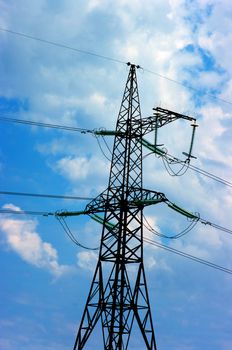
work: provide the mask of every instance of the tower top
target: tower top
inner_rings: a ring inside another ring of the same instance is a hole
[[[127,65],[132,67],[135,68],[140,69],[143,68],[139,65],[133,64],[131,62],[127,62]]]

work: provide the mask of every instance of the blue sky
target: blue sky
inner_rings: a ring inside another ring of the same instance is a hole
[[[229,0],[167,1],[90,0],[86,1],[18,0],[17,2],[0,0],[0,27],[16,31],[92,52],[141,65],[145,69],[137,71],[142,113],[143,117],[149,116],[156,105],[196,117],[199,125],[194,146],[194,154],[198,158],[191,163],[227,180],[231,178],[231,134],[232,72],[230,48],[232,44],[232,6]],[[72,348],[77,328],[80,321],[97,257],[95,252],[87,251],[73,245],[65,235],[57,220],[52,217],[4,215],[0,217],[1,308],[0,325],[0,349],[62,350]],[[0,31],[0,115],[49,123],[69,125],[91,129],[103,127],[114,129],[128,72],[126,65],[56,47]],[[145,263],[158,350],[210,350],[215,349],[230,350],[232,346],[231,328],[232,310],[231,296],[232,283],[231,276],[145,244]],[[1,122],[0,165],[1,191],[8,191],[72,195],[94,197],[107,187],[109,161],[105,158],[94,136]],[[225,227],[232,228],[231,208],[232,202],[231,189],[189,170],[181,177],[168,176],[161,160],[151,155],[144,160],[144,188],[164,192],[170,200],[193,212],[200,212],[202,217]],[[189,234],[175,241],[163,243],[232,269],[232,241],[230,235],[199,224]],[[82,201],[5,196],[1,195],[1,207],[34,211],[81,210],[88,202]],[[186,123],[177,122],[160,130],[159,139],[171,154],[179,157],[189,148],[190,128]],[[179,232],[189,223],[163,205],[146,208],[145,214],[151,224],[163,233]],[[101,227],[86,217],[68,219],[69,226],[82,243],[92,246],[98,245]],[[130,344],[134,350],[144,349],[136,327]],[[149,73],[146,69],[193,87],[196,91]],[[87,349],[95,349],[101,340],[98,328]],[[218,99],[210,98],[213,93]]]

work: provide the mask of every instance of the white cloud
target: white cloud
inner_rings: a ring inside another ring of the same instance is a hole
[[[56,168],[60,173],[72,181],[81,180],[79,179],[84,179],[89,176],[99,176],[104,175],[108,166],[103,160],[96,158],[98,157],[93,157],[89,159],[85,157],[72,157],[68,156],[70,157],[65,157],[57,161]]]
[[[187,80],[190,86],[212,89],[219,92],[221,97],[230,99],[232,75],[230,51],[231,43],[231,7],[229,1],[220,2],[203,0],[187,3],[182,0],[156,2],[148,1],[104,1],[92,0],[81,5],[73,1],[55,6],[45,1],[37,1],[35,5],[28,1],[22,0],[12,5],[4,5],[4,10],[1,15],[2,23],[14,29],[51,40],[65,43],[71,46],[96,52],[128,61],[132,60],[144,67],[163,75],[179,81]],[[88,56],[83,55],[2,33],[1,38],[8,58],[6,66],[1,68],[1,75],[4,83],[1,90],[2,95],[28,98],[30,103],[28,114],[32,118],[51,122],[82,126],[92,129],[101,126],[111,127],[115,123],[128,68]],[[138,76],[143,116],[150,116],[153,105],[161,100],[161,106],[181,112],[191,110],[199,115],[199,123],[194,146],[194,154],[200,159],[192,163],[222,176],[230,178],[232,160],[230,154],[231,138],[224,136],[230,133],[231,125],[230,108],[205,96],[203,106],[198,107],[195,102],[195,92],[156,76],[139,70]],[[190,171],[183,177],[174,179],[166,175],[158,160],[149,158],[144,170],[147,186],[157,190],[163,190],[170,199],[174,198],[188,210],[196,206],[213,220],[222,220],[229,225],[231,220],[226,221],[230,211],[229,193]],[[87,147],[82,147],[78,155],[73,150],[76,144],[72,139],[57,138],[45,146],[41,143],[39,148],[45,158],[51,153],[54,157],[49,163],[53,169],[70,181],[72,186],[76,180],[78,187],[77,191],[88,195],[90,186],[98,190],[101,186],[106,187],[107,163],[95,155],[96,149],[95,144],[90,139]],[[170,143],[169,153],[186,151],[189,144],[186,129],[177,123],[173,123],[171,128],[163,131]],[[216,234],[209,244],[221,246],[221,241]],[[203,52],[210,62],[204,62]],[[185,50],[189,44],[193,50]],[[201,241],[200,234],[196,239]]]
[[[58,261],[58,254],[56,250],[50,243],[42,241],[41,237],[39,235],[36,230],[37,224],[36,220],[13,219],[9,215],[6,219],[2,218],[0,220],[0,227],[5,243],[9,249],[13,250],[16,253],[25,261],[39,268],[45,269],[51,272],[54,276],[59,277],[65,273],[70,271],[70,267],[65,265],[60,265]],[[9,209],[17,211],[20,211],[20,209],[12,204],[8,204],[3,206],[4,209]]]
[[[157,262],[154,257],[155,256],[149,256],[145,258],[145,264],[146,268],[151,269],[155,267],[156,267],[157,263]]]
[[[231,36],[231,1],[205,0],[192,1],[176,0],[153,1],[103,0],[76,1],[20,0],[16,2],[0,0],[0,25],[9,28],[78,48],[133,62],[153,71],[179,81],[186,81],[190,86],[210,93],[215,91],[220,97],[230,100],[232,95]],[[22,118],[93,129],[99,127],[114,128],[129,67],[115,63],[0,32],[0,73],[1,79],[0,94],[7,97],[27,99],[29,108]],[[230,180],[232,170],[231,147],[231,106],[144,71],[137,70],[142,113],[144,117],[152,114],[152,107],[161,102],[161,106],[179,112],[192,111],[193,116],[198,116],[199,127],[195,138],[194,155],[198,157],[192,164]],[[61,174],[64,178],[56,177],[62,185],[59,190],[70,190],[77,195],[96,195],[101,187],[107,188],[107,165],[97,153],[96,143],[90,136],[60,133],[53,139],[54,131],[46,133],[46,141],[41,129],[37,141],[41,161],[47,162],[54,171],[54,175]],[[168,198],[189,211],[199,211],[204,218],[228,227],[232,227],[231,206],[231,190],[189,170],[183,177],[174,178],[167,175],[160,159],[150,156],[144,164],[144,187],[164,191]],[[53,246],[39,238],[35,220],[14,220],[9,215],[4,222],[8,224],[2,232],[7,246],[31,264],[48,270],[55,275],[64,273],[58,261],[58,254]],[[231,241],[230,236],[199,224],[188,235],[175,242],[167,242],[173,247],[229,267],[231,263]],[[144,257],[146,268],[150,268],[150,276],[166,268],[156,287],[159,291],[159,284],[165,287],[163,277],[172,282],[172,301],[177,301],[176,295],[188,294],[185,289],[194,290],[204,285],[201,264],[194,285],[185,281],[193,282],[190,264],[189,271],[177,285],[178,279],[169,277],[177,272],[174,255],[146,244]],[[182,157],[181,151],[188,151],[189,143],[188,131],[181,123],[177,122],[159,132],[160,138],[171,154]],[[151,225],[170,234],[181,231],[186,225],[185,217],[177,218],[168,207],[162,212],[157,206],[147,209]],[[78,252],[77,262],[78,268],[94,271],[97,257],[93,252]],[[88,246],[97,246],[99,241],[94,233],[102,230],[98,229],[85,237]],[[184,259],[180,257],[178,276],[188,268]],[[217,283],[212,285],[209,278],[208,289],[215,290]],[[41,193],[46,187],[40,182]],[[31,185],[35,178],[31,172]],[[3,176],[6,168],[3,163]]]
[[[77,254],[77,265],[81,268],[85,270],[93,271],[96,266],[98,256],[97,253],[96,253],[92,251],[82,251],[78,253]]]

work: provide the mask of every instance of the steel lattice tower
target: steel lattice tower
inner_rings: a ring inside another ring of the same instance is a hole
[[[83,349],[91,333],[100,318],[102,326],[104,345],[104,349],[110,350],[117,349],[124,350],[128,348],[129,340],[134,321],[136,319],[144,340],[146,349],[155,350],[156,345],[143,262],[143,201],[148,198],[156,201],[160,201],[158,193],[142,189],[142,145],[141,140],[144,133],[141,115],[136,73],[136,66],[131,64],[118,118],[116,128],[108,188],[86,207],[86,212],[96,213],[105,209],[99,257],[84,311],[75,342],[74,349]],[[131,265],[136,278],[130,276]]]
[[[191,117],[158,107],[154,108],[153,116],[141,118],[140,106],[136,74],[136,69],[140,67],[129,63],[130,69],[116,125],[116,130],[112,131],[100,130],[95,132],[95,135],[115,135],[108,188],[86,206],[85,210],[81,212],[64,212],[56,213],[57,218],[87,214],[97,221],[103,224],[99,256],[96,268],[74,346],[73,350],[80,350],[84,348],[90,336],[98,321],[101,322],[103,336],[104,350],[127,350],[134,322],[138,324],[146,349],[151,350],[157,350],[153,326],[143,261],[143,210],[145,206],[167,201],[169,207],[192,220],[198,220],[198,217],[170,202],[163,193],[143,189],[142,164],[142,146],[146,147],[151,151],[161,156],[167,154],[157,146],[157,132],[159,128],[179,119],[183,119],[192,122],[192,134],[189,152],[182,152],[186,157],[185,164],[189,163],[191,158],[195,158],[192,154],[192,150],[195,132],[197,126],[195,118]],[[153,131],[155,132],[154,146],[142,137]],[[101,212],[105,214],[103,219],[96,214]]]

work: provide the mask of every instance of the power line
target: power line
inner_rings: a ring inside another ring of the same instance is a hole
[[[232,235],[232,230],[214,223],[204,219],[199,216],[199,215],[200,214],[196,215],[194,219],[191,220],[189,225],[182,231],[177,234],[171,235],[170,236],[168,235],[163,234],[155,230],[149,223],[145,216],[143,215],[144,222],[144,226],[145,226],[147,230],[156,235],[163,238],[168,239],[176,239],[181,237],[185,235],[193,229],[196,225],[199,222],[203,224],[208,225],[216,229],[229,234]],[[168,201],[166,201],[166,204],[171,203],[170,207],[173,209],[172,203]],[[185,215],[183,211],[182,215]]]
[[[93,133],[93,131],[88,129],[75,127],[73,126],[68,126],[56,124],[46,123],[42,122],[34,121],[29,120],[6,117],[2,114],[0,114],[0,121],[17,123],[19,124],[23,124],[41,127],[56,129],[61,129],[61,130],[78,132],[83,133]]]
[[[185,235],[191,231],[196,225],[198,221],[198,219],[192,220],[188,226],[183,230],[180,232],[176,234],[170,235],[166,235],[159,232],[152,227],[149,223],[145,216],[146,215],[143,215],[144,223],[145,221],[144,225],[147,230],[157,236],[167,239],[174,240],[172,239],[177,239]]]
[[[208,225],[216,229],[229,234],[232,235],[232,230],[221,226],[219,225],[208,221],[200,218],[199,221],[204,224],[207,225]]]
[[[200,168],[189,163],[189,164],[186,165],[188,168],[202,175],[220,183],[226,186],[231,187],[232,187],[232,182],[231,182],[220,177],[204,170]],[[184,161],[179,161],[182,163],[184,163]]]
[[[84,134],[87,133],[94,134],[94,130],[87,129],[83,128],[78,128],[73,126],[69,126],[54,124],[39,122],[22,119],[13,118],[5,117],[0,115],[0,121],[17,123],[22,124],[31,125],[35,126],[42,127],[57,129],[68,131],[79,132]],[[213,174],[202,169],[189,163],[186,166],[186,162],[179,159],[169,154],[164,154],[162,157],[166,158],[171,161],[177,161],[185,166],[198,173],[214,180],[229,187],[232,187],[232,183],[231,182]],[[154,153],[156,152],[152,152],[150,153]]]
[[[61,225],[64,231],[67,235],[72,241],[75,244],[80,247],[84,249],[91,250],[99,250],[99,247],[88,247],[80,243],[71,231],[64,218],[56,216],[55,215],[55,213],[39,211],[27,211],[8,209],[0,209],[0,214],[10,214],[23,215],[42,216],[49,217],[47,216],[55,216],[57,219]]]
[[[151,227],[146,218],[144,217],[146,223],[145,227],[151,232],[161,237],[169,239],[173,239],[178,238],[184,235],[189,232],[190,229],[192,229],[192,224],[194,227],[198,220],[203,224],[208,225],[216,229],[221,231],[232,235],[232,230],[219,225],[204,219],[200,218],[197,220],[193,220],[191,224],[183,231],[177,234],[178,235],[169,236],[161,234],[157,231]],[[14,214],[19,215],[17,214],[26,215],[51,216],[55,216],[56,214],[55,212],[41,211],[16,210],[10,209],[0,209],[0,214]],[[94,198],[82,197],[76,197],[76,199],[90,200]],[[67,197],[67,199],[75,199],[75,197]],[[34,194],[25,194],[27,197],[27,195],[32,196],[30,195],[34,196]],[[59,196],[58,198],[65,198],[65,196]],[[48,195],[48,198],[49,197],[53,198],[53,196]],[[46,197],[47,197],[47,195],[41,195]],[[57,198],[58,197],[56,195],[55,198]],[[0,194],[2,193],[4,192],[0,192]]]
[[[216,181],[229,187],[232,187],[232,182],[231,182],[211,173],[191,164],[190,162],[187,162],[179,159],[167,153],[163,153],[165,154],[159,154],[160,157],[162,157],[164,166],[170,176],[181,176],[185,174],[189,168],[194,171],[198,173]],[[172,164],[173,163],[182,164],[182,167],[176,172],[174,172],[171,168],[170,164]],[[108,156],[104,153],[100,144],[98,140],[98,144],[103,154],[107,160],[110,160]],[[156,153],[153,151],[144,156],[144,158],[150,155]],[[109,147],[107,144],[107,147],[110,153]],[[106,142],[104,138],[103,136],[104,143],[105,142]],[[166,160],[167,164],[166,166],[165,162]]]
[[[168,153],[164,153],[163,155],[161,154],[160,156],[165,159],[169,164],[174,163],[179,163],[183,165],[183,168],[185,165],[187,170],[189,168],[192,170],[196,171],[196,172],[214,180],[227,186],[232,187],[232,182],[231,182],[213,174],[198,167],[193,165],[190,163],[179,159],[173,156]],[[156,152],[152,152],[149,154],[154,153]]]
[[[12,30],[1,27],[0,26],[0,31],[15,35],[21,37],[28,39],[33,40],[50,45],[80,53],[92,56],[101,58],[106,60],[111,61],[122,64],[127,64],[129,63],[112,57],[103,55],[90,51],[80,49],[64,44],[41,38],[35,36]],[[206,92],[202,93],[198,89],[186,84],[174,79],[151,70],[139,66],[139,68],[141,68],[146,72],[154,75],[158,77],[166,80],[170,82],[181,86],[201,94],[222,102],[228,104],[232,105],[232,102],[221,98],[214,95]]]
[[[92,250],[94,251],[99,250],[99,247],[90,247],[86,246],[79,242],[75,236],[70,229],[64,217],[55,216],[61,225],[64,231],[74,244],[84,249],[88,250]]]
[[[188,163],[184,162],[183,163],[181,167],[178,171],[174,171],[171,166],[167,158],[168,157],[162,156],[163,163],[165,168],[169,175],[174,177],[175,176],[183,176],[187,171],[189,167],[189,161]],[[178,163],[180,163],[179,161]]]
[[[54,216],[54,214],[53,212],[37,211],[26,211],[9,209],[0,209],[0,214],[8,214],[25,215],[42,216]]]
[[[206,260],[195,256],[176,249],[163,244],[157,242],[150,239],[146,237],[144,237],[144,241],[152,245],[165,250],[173,253],[191,260],[202,264],[220,271],[230,274],[232,274],[232,270]]]
[[[228,273],[228,274],[232,274],[232,270],[226,268],[206,260],[184,252],[160,243],[150,239],[148,237],[144,236],[144,242],[148,243],[159,248],[161,248],[168,251],[191,260],[205,265],[212,268]],[[51,216],[55,216],[55,214],[50,212],[36,211],[26,211],[7,209],[0,209],[0,214],[11,214],[32,215]],[[71,240],[76,244],[85,248],[86,249],[93,249],[95,250],[99,248],[91,248],[89,247],[83,246],[77,241],[73,241],[76,240],[75,235],[74,238],[72,232],[70,237],[70,231],[69,233],[65,230]]]
[[[191,90],[197,93],[201,93],[202,96],[204,96],[204,95],[209,97],[227,104],[232,105],[232,102],[221,98],[207,92],[202,93],[200,90],[191,86],[174,79],[168,77],[159,73],[153,71],[142,67],[142,68],[144,71],[159,77],[160,78],[161,78],[176,84]]]
[[[57,129],[68,131],[79,132],[84,134],[88,133],[93,134],[96,132],[93,130],[83,128],[79,128],[72,126],[68,126],[56,124],[46,123],[33,121],[29,120],[13,118],[5,117],[4,116],[0,114],[0,121],[6,122],[10,122],[35,126],[48,128]],[[163,157],[167,158],[167,160],[172,161],[177,161],[182,164],[198,173],[214,180],[229,187],[232,187],[232,182],[231,182],[213,174],[202,169],[191,164],[190,163],[186,164],[186,162],[175,157],[169,154],[165,154],[160,156]],[[156,152],[152,152],[150,153],[154,153]]]
[[[194,223],[194,222],[197,223],[198,221],[202,223],[203,224],[208,225],[214,227],[214,228],[232,235],[232,230],[219,225],[209,221],[203,218],[201,218],[199,213],[196,213],[194,214],[178,206],[174,203],[173,203],[166,198],[165,203],[172,209],[176,211],[180,214],[183,215],[188,218]],[[170,238],[168,236],[164,238]]]
[[[100,150],[104,157],[109,161],[110,161],[112,160],[108,157],[103,149],[103,146],[102,148],[101,144],[99,140],[99,138],[100,137],[96,136],[96,139]],[[111,150],[110,152],[111,157],[112,155]],[[102,136],[101,138],[104,140],[104,139]]]
[[[189,164],[189,168],[209,178],[214,180],[227,186],[232,187],[232,182],[229,182],[229,181],[215,175],[202,169],[200,169],[200,168],[193,165]]]
[[[207,177],[220,183],[229,187],[232,187],[232,182],[231,182],[220,177],[202,169],[198,167],[193,165],[190,163],[186,163],[186,161],[184,161],[173,156],[167,153],[163,153],[165,154],[159,154],[159,157],[165,158],[167,162],[174,163],[178,163],[183,165],[183,168],[181,168],[181,172],[185,166],[187,170],[188,168],[198,173]],[[145,157],[151,154],[153,154],[157,152],[153,151],[149,153],[145,156]],[[178,174],[179,173],[175,174],[178,175]],[[183,174],[185,171],[182,173]]]
[[[39,122],[29,120],[13,118],[5,117],[0,114],[0,121],[10,122],[35,126],[42,127],[57,129],[61,129],[61,130],[77,132],[94,134],[94,130],[87,129],[83,128],[79,128],[72,126],[68,126],[55,124]],[[186,165],[185,161],[183,161],[169,154],[165,154],[161,157],[164,157],[171,161],[177,161],[182,164],[191,169],[205,176],[214,180],[227,186],[232,187],[232,183],[222,178],[204,170],[200,168],[189,163]],[[150,153],[154,153],[156,152],[152,152]]]
[[[0,195],[9,195],[24,196],[33,197],[50,198],[62,199],[77,200],[91,200],[94,198],[92,197],[88,197],[74,196],[64,195],[46,194],[30,193],[20,192],[4,191],[0,191]]]
[[[39,42],[62,48],[76,52],[100,58],[118,63],[125,64],[127,64],[128,63],[121,60],[107,56],[95,53],[95,52],[80,49],[64,44],[63,44],[56,42],[50,40],[44,39],[30,35],[16,31],[15,31],[0,27],[0,29],[1,31],[9,33],[15,35],[28,39],[34,40]]]

